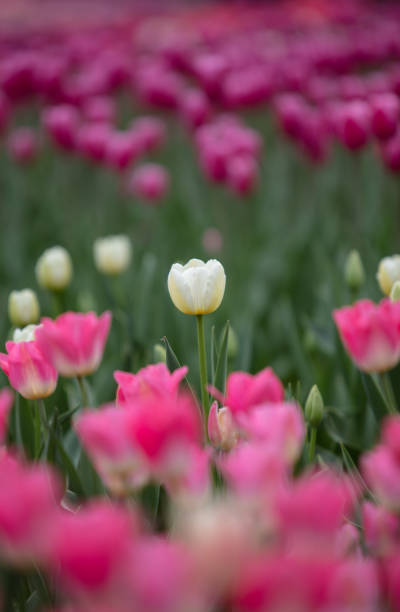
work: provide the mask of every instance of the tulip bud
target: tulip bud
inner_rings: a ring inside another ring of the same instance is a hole
[[[49,249],[45,250],[38,260],[35,269],[37,280],[40,286],[48,290],[57,291],[65,289],[71,281],[73,271],[71,258],[67,250],[60,246],[56,246]]]
[[[166,363],[166,349],[160,343],[156,343],[153,348],[154,360],[157,363]]]
[[[356,250],[352,250],[349,254],[346,260],[345,265],[344,274],[346,283],[350,290],[354,291],[358,291],[365,282],[365,275],[363,266],[361,258],[359,252]]]
[[[400,282],[398,279],[393,285],[390,294],[390,298],[392,302],[395,302],[400,301]]]
[[[215,400],[210,409],[208,421],[208,433],[211,444],[216,448],[225,451],[230,451],[236,446],[238,439],[238,432],[234,424],[231,412],[229,408],[225,406],[219,409]]]
[[[225,289],[226,278],[223,266],[220,262],[214,259],[210,260],[206,263],[198,259],[192,259],[183,266],[178,263],[173,264],[168,276],[168,289],[172,300],[175,306],[182,312],[186,314],[199,315],[212,313],[219,307],[222,301]]]
[[[12,291],[9,296],[8,303],[8,311],[10,320],[13,326],[22,327],[38,321],[40,314],[40,309],[36,293],[30,289],[25,289],[21,291]]]
[[[318,427],[323,417],[324,408],[324,404],[322,396],[316,384],[311,389],[307,398],[305,406],[305,418],[308,424],[312,427]]]
[[[112,276],[120,274],[126,270],[130,263],[132,255],[131,241],[127,235],[116,235],[97,239],[94,243],[94,258],[96,267],[98,271],[106,275]]]
[[[383,293],[389,296],[393,285],[395,281],[400,280],[400,255],[394,255],[392,256],[383,258],[379,264],[377,275],[377,279],[380,287]]]

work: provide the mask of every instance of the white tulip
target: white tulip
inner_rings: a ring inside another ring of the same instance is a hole
[[[67,250],[60,246],[56,246],[49,249],[45,250],[38,260],[35,269],[37,280],[41,287],[54,291],[64,290],[69,284],[72,278],[73,271],[71,258]]]
[[[17,343],[35,341],[35,335],[36,329],[41,325],[35,325],[31,324],[21,329],[17,328],[14,332],[13,337],[13,342]]]
[[[36,293],[30,289],[25,289],[20,291],[12,291],[9,296],[8,303],[8,310],[11,323],[15,326],[22,327],[32,323],[36,323],[38,321],[40,314],[40,309]]]
[[[383,258],[380,262],[378,269],[377,275],[377,279],[381,289],[384,294],[390,295],[391,290],[394,283],[398,280],[400,280],[400,255],[395,255]]]
[[[132,255],[132,251],[131,242],[128,236],[124,235],[116,235],[97,239],[94,243],[93,251],[96,268],[102,273],[106,275],[118,275],[127,269],[130,263]]]
[[[168,276],[168,289],[172,300],[175,306],[182,312],[186,314],[199,315],[208,314],[214,312],[220,305],[224,295],[226,280],[224,269],[221,263],[214,259],[204,262],[198,259],[192,259],[183,266],[178,263],[173,264]]]

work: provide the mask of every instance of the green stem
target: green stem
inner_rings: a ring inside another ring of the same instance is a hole
[[[59,290],[57,291],[55,290],[51,292],[53,304],[53,309],[54,317],[57,317],[64,312],[65,309],[64,304],[64,292]]]
[[[203,315],[196,315],[197,325],[198,349],[199,367],[200,371],[201,393],[202,406],[203,410],[203,416],[205,429],[207,432],[207,427],[209,407],[209,400],[207,388],[207,365],[206,356],[205,341],[203,319]]]
[[[36,459],[39,459],[40,451],[45,445],[46,436],[50,435],[49,434],[49,425],[47,419],[47,415],[45,405],[43,399],[37,399],[37,413],[39,417],[37,421],[38,425],[37,432],[35,447],[35,455]],[[40,444],[41,440],[41,436],[44,444]],[[42,437],[40,434],[40,429],[42,433]]]
[[[311,427],[310,430],[310,436],[308,453],[309,463],[312,464],[314,460],[315,456],[316,443],[317,435],[317,428],[315,427]]]
[[[392,385],[390,379],[389,373],[387,372],[380,373],[380,378],[381,382],[386,405],[389,414],[395,414],[398,412],[396,400],[394,394]]]
[[[81,376],[77,376],[77,379],[81,394],[81,407],[84,408],[88,407],[89,401],[88,394],[86,389],[85,382],[84,378]]]

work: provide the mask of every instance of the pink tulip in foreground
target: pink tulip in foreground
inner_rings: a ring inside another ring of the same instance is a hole
[[[400,523],[399,518],[396,514],[391,512],[380,506],[375,505],[371,502],[365,501],[362,507],[362,519],[366,546],[371,552],[375,552],[380,555],[384,555],[395,551],[399,544],[399,531]]]
[[[128,418],[127,410],[116,407],[112,403],[95,410],[87,410],[78,415],[75,421],[74,426],[81,443],[91,460],[98,473],[114,497],[122,497],[128,495],[133,491],[138,490],[150,480],[150,470],[140,450],[132,444],[128,436],[127,427]]]
[[[35,562],[43,562],[47,557],[51,541],[50,536],[50,530],[59,510],[59,504],[61,497],[61,489],[60,484],[51,469],[42,465],[25,465],[19,460],[4,452],[0,457],[0,557],[21,565],[29,565]]]
[[[164,483],[170,492],[177,493],[186,489],[197,491],[202,490],[206,487],[208,480],[208,453],[202,449],[202,425],[198,408],[190,395],[182,394],[175,398],[167,395],[161,400],[157,395],[144,397],[133,401],[126,409],[126,431],[133,447],[139,451],[154,478]]]
[[[382,431],[380,443],[374,448],[363,456],[361,463],[364,476],[368,484],[382,505],[389,510],[393,510],[397,512],[400,508],[400,416],[395,416],[385,420]]]
[[[82,597],[83,594],[105,594],[113,586],[118,585],[124,567],[128,560],[134,537],[138,529],[137,521],[134,516],[126,511],[121,507],[111,505],[104,501],[94,501],[75,513],[67,512],[60,513],[52,528],[51,535],[51,551],[49,555],[49,564],[56,578],[63,587]]]
[[[0,367],[8,377],[11,386],[25,398],[30,400],[44,398],[52,394],[56,388],[58,375],[56,370],[45,354],[41,350],[37,340],[33,338],[28,341],[15,342],[10,341],[6,343],[7,354],[0,353]]]
[[[107,311],[98,317],[94,312],[84,313],[66,312],[54,320],[47,318],[43,318],[41,324],[36,333],[37,343],[40,349],[54,366],[60,375],[67,377],[86,376],[97,370],[102,358],[111,323],[111,313]]]
[[[170,373],[167,367],[164,363],[157,363],[159,364],[149,365],[139,370],[136,374],[120,371],[114,372],[114,377],[118,385],[116,400],[119,406],[125,406],[134,401],[147,398],[154,396],[161,399],[164,397],[175,397],[178,391],[179,385],[188,372],[188,368],[184,366]]]
[[[266,445],[275,446],[277,450],[281,453],[283,458],[290,463],[294,463],[298,458],[302,449],[305,437],[305,426],[303,416],[301,410],[297,404],[293,402],[278,402],[274,403],[267,403],[254,407],[249,413],[237,414],[237,421],[242,431],[249,439],[259,441]]]
[[[367,372],[381,372],[391,369],[399,362],[400,356],[400,303],[384,299],[378,304],[365,299],[357,302],[351,306],[347,306],[334,311],[333,316],[342,341],[351,358],[360,369]]]

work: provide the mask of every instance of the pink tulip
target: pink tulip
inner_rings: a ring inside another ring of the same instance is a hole
[[[250,412],[237,415],[237,420],[244,434],[252,440],[259,441],[266,445],[273,445],[282,455],[284,459],[290,463],[294,463],[298,458],[301,452],[303,446],[305,435],[305,425],[302,413],[297,404],[289,402],[284,402],[280,403],[270,403],[262,404],[253,408]]]
[[[236,155],[228,159],[227,166],[227,184],[240,196],[245,196],[252,192],[258,180],[258,167],[254,158],[248,155]]]
[[[315,474],[306,474],[294,482],[290,487],[281,490],[277,502],[277,512],[283,537],[289,550],[295,551],[299,554],[306,552],[322,553],[324,551],[332,553],[337,544],[338,531],[343,525],[346,517],[350,516],[355,500],[356,492],[348,479],[339,476],[329,471],[322,471]]]
[[[166,537],[156,536],[147,536],[139,541],[133,552],[130,574],[130,581],[133,593],[133,599],[136,604],[134,609],[149,612],[171,612],[201,609],[197,607],[198,602],[195,584],[195,569],[189,553],[183,546]]]
[[[397,414],[396,416],[386,418],[383,424],[381,432],[381,439],[384,445],[388,448],[391,453],[396,459],[400,464],[400,418]]]
[[[131,124],[130,129],[135,136],[138,144],[138,147],[141,153],[147,153],[152,152],[160,148],[164,143],[166,139],[166,127],[164,122],[160,119],[156,117],[146,116],[135,119]]]
[[[93,312],[85,313],[66,312],[53,321],[48,318],[43,318],[41,324],[36,333],[37,343],[40,349],[61,375],[67,377],[86,376],[94,372],[98,367],[102,358],[111,323],[111,313],[107,311],[99,317]]]
[[[46,109],[43,114],[43,124],[55,144],[64,150],[71,151],[75,149],[76,141],[76,136],[79,124],[79,115],[77,111],[73,106],[67,105],[60,105]]]
[[[230,409],[227,407],[223,407],[219,409],[216,400],[211,404],[208,420],[208,434],[210,441],[214,448],[226,451],[232,450],[237,445],[239,433],[234,421]]]
[[[210,98],[214,98],[218,96],[222,82],[222,78],[226,72],[227,68],[227,63],[225,59],[221,54],[209,52],[205,52],[194,57],[193,67],[194,73],[200,84],[203,90],[207,93]]]
[[[222,95],[225,105],[229,108],[241,109],[249,107],[253,107],[267,102],[273,93],[275,85],[272,74],[268,74],[268,68],[255,66],[230,72],[225,77],[222,84]]]
[[[67,512],[60,514],[52,529],[51,550],[49,565],[59,582],[69,591],[81,596],[85,593],[95,596],[100,594],[105,595],[114,585],[119,583],[120,578],[129,559],[131,546],[138,529],[137,519],[121,507],[112,505],[104,501],[93,501],[75,513]]]
[[[83,104],[82,112],[85,119],[90,122],[111,124],[114,122],[116,115],[116,108],[113,99],[105,96],[95,96],[90,98]]]
[[[2,444],[6,436],[7,432],[8,423],[9,415],[13,402],[14,398],[13,393],[9,389],[5,388],[0,391],[0,444]]]
[[[128,179],[127,186],[129,193],[150,203],[158,204],[165,195],[169,186],[169,175],[167,171],[164,167],[154,163],[146,163],[136,168]]]
[[[74,428],[84,448],[102,479],[112,494],[117,497],[123,497],[140,488],[150,480],[149,470],[141,453],[131,442],[127,434],[127,411],[110,404],[104,406],[97,410],[87,410],[83,412],[75,419]]]
[[[15,343],[11,341],[6,343],[7,354],[0,353],[0,367],[8,377],[12,387],[22,395],[25,399],[37,399],[44,398],[52,394],[56,388],[58,375],[56,370],[48,358],[42,351],[36,339],[32,341]]]
[[[106,144],[106,154],[105,156],[108,164],[113,168],[120,171],[124,170],[136,159],[140,152],[138,142],[133,132],[131,131],[121,132],[113,131],[115,132],[110,132]]]
[[[153,395],[133,401],[131,405],[127,407],[127,434],[133,446],[140,451],[155,479],[165,483],[168,489],[174,493],[186,488],[197,488],[201,485],[207,485],[207,466],[208,462],[207,453],[201,449],[202,431],[202,426],[198,408],[191,397],[187,395],[180,395],[174,398],[166,395],[161,402],[159,396]]]
[[[1,66],[1,73],[0,82],[2,91],[12,100],[19,101],[23,100],[30,96],[34,90],[34,56],[33,52],[21,50],[20,52],[6,56]]]
[[[384,298],[379,304],[375,304],[371,301],[365,299],[359,301],[352,305],[334,311],[333,316],[342,341],[348,353],[359,368],[367,372],[379,372],[391,369],[397,364],[400,358],[400,304]]]
[[[400,609],[400,556],[397,550],[394,554],[385,559],[382,567],[385,592],[389,605],[389,609],[394,611],[394,612]]]
[[[161,398],[166,397],[176,398],[178,391],[179,385],[188,372],[188,368],[184,366],[170,373],[164,362],[144,367],[135,374],[119,371],[114,372],[114,377],[118,385],[116,401],[119,406],[126,406],[137,400],[153,397],[157,397]]]
[[[262,497],[266,495],[271,501],[282,486],[286,485],[288,474],[287,463],[275,446],[268,446],[254,442],[240,444],[233,450],[218,460],[218,466],[230,488],[240,495]]]
[[[227,391],[225,397],[215,388],[210,389],[212,395],[218,399],[224,406],[228,406],[235,417],[238,413],[251,411],[251,409],[258,405],[270,402],[282,402],[284,398],[284,390],[281,382],[276,376],[271,368],[266,368],[257,374],[253,375],[243,372],[234,372],[228,375],[226,387]]]
[[[380,151],[383,162],[387,169],[394,173],[400,172],[400,132],[397,132],[393,137],[386,141],[381,144]]]
[[[363,455],[361,462],[362,470],[366,481],[382,505],[389,510],[399,511],[400,507],[400,462],[387,446],[383,444],[380,444],[371,451]]]
[[[284,133],[291,138],[297,139],[300,136],[303,122],[303,117],[307,110],[307,106],[302,97],[296,94],[286,94],[278,97],[274,103],[274,108],[281,128]]]
[[[108,125],[100,123],[94,123],[81,126],[77,132],[76,143],[76,148],[82,155],[95,162],[103,162],[109,150],[109,141],[111,133],[110,127]]]
[[[26,164],[34,160],[38,152],[38,143],[36,134],[33,129],[25,127],[17,128],[9,135],[7,144],[9,153],[16,163]]]
[[[43,465],[25,465],[19,460],[4,452],[0,457],[0,557],[21,565],[29,565],[33,563],[42,563],[47,557],[51,541],[50,536],[50,530],[59,510],[59,505],[62,494],[61,486],[51,469]]]
[[[368,104],[361,101],[352,101],[342,107],[338,120],[338,135],[343,145],[352,151],[356,151],[365,146],[368,140],[370,133],[371,112]]]
[[[233,599],[236,604],[234,608],[249,612],[261,612],[265,610],[281,611],[286,610],[311,611],[320,612],[329,610],[334,611],[373,612],[379,608],[378,576],[374,564],[368,561],[351,559],[340,561],[322,555],[311,557],[278,554],[254,556],[246,565],[233,586]]]
[[[177,108],[183,87],[183,84],[179,76],[164,66],[154,64],[143,68],[138,71],[136,81],[137,90],[142,101],[149,105],[168,110],[172,110]]]
[[[381,506],[377,506],[367,501],[362,504],[362,521],[364,533],[365,543],[367,547],[372,554],[382,556],[394,552],[398,546],[400,533],[400,523],[397,515],[390,512]]]
[[[374,96],[371,101],[372,117],[372,133],[380,140],[386,140],[395,135],[399,123],[400,115],[400,104],[396,95],[389,93]]]
[[[211,112],[210,102],[202,90],[190,89],[185,92],[182,97],[180,103],[180,112],[186,124],[192,129],[197,128],[205,123],[210,118]]]

